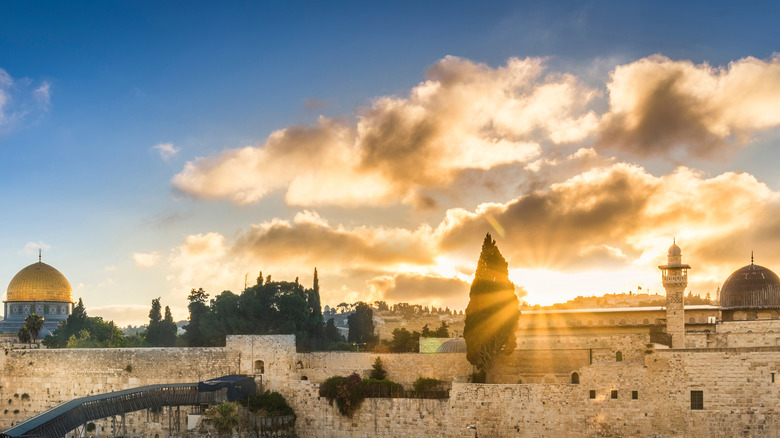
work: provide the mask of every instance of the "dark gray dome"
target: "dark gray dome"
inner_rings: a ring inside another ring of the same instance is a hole
[[[780,278],[768,268],[751,263],[739,269],[730,275],[723,284],[720,295],[720,306],[725,309],[780,308]]]
[[[465,339],[461,338],[449,340],[440,345],[436,352],[439,353],[463,353],[467,351]]]

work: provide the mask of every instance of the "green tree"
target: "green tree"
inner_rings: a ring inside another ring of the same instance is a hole
[[[176,344],[177,333],[178,329],[174,320],[169,306],[165,306],[165,315],[163,320],[161,323],[160,336],[160,340],[161,346],[170,347],[175,346]]]
[[[189,323],[183,327],[185,331],[183,337],[186,345],[192,347],[206,346],[206,340],[201,331],[201,316],[208,312],[208,308],[206,304],[209,295],[200,287],[197,291],[193,288],[188,297]]]
[[[449,325],[444,321],[442,321],[440,327],[436,330],[432,332],[432,336],[434,337],[443,338],[448,338],[449,336],[449,330],[448,332]]]
[[[356,307],[355,312],[348,316],[348,325],[349,329],[348,338],[348,342],[367,343],[374,340],[374,334],[373,311],[365,302],[359,302]]]
[[[213,407],[207,411],[206,415],[220,434],[225,434],[231,433],[232,429],[239,426],[241,418],[235,403],[224,402]]]
[[[33,313],[25,317],[24,327],[28,330],[33,342],[37,340],[39,332],[43,329],[44,321],[42,317],[34,313]]]
[[[47,336],[42,342],[47,348],[67,348],[71,337],[79,341],[75,344],[70,346],[97,348],[103,347],[140,346],[138,345],[126,345],[121,331],[111,321],[107,322],[100,317],[89,317],[81,298],[69,317],[58,326],[51,335]],[[84,338],[83,333],[89,335]]]
[[[18,334],[18,338],[21,344],[22,343],[29,343],[32,341],[32,337],[29,330],[26,326],[24,326],[19,330]]]
[[[377,356],[372,366],[372,370],[369,377],[372,379],[383,380],[387,378],[387,372],[384,368],[381,358]]]
[[[333,318],[330,318],[327,322],[325,329],[325,336],[329,344],[332,343],[343,342],[344,340],[343,336],[340,333],[338,329],[335,325],[335,322]]]
[[[419,352],[419,340],[421,333],[416,331],[410,332],[404,327],[393,329],[392,335],[392,339],[389,343],[390,350],[397,353],[408,352]]]
[[[469,296],[470,300],[466,311],[464,337],[467,347],[467,359],[482,373],[488,372],[492,366],[498,353],[510,354],[516,346],[515,333],[519,316],[519,301],[514,291],[514,286],[508,277],[508,265],[489,232],[484,239],[474,279],[471,285]]]
[[[150,321],[147,327],[145,339],[151,346],[156,347],[162,346],[163,342],[162,319],[162,311],[159,297],[152,300],[151,308],[149,314]]]

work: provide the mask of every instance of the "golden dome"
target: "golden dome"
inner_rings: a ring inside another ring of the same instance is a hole
[[[56,269],[49,265],[39,261],[26,267],[17,273],[8,285],[6,301],[31,301],[72,302],[72,289],[67,279]]]

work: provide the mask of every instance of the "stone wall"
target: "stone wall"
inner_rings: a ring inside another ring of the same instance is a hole
[[[453,383],[449,400],[367,399],[352,419],[343,417],[326,400],[317,398],[317,385],[307,382],[298,382],[287,395],[299,413],[297,432],[303,437],[439,436],[448,437],[470,437],[474,434],[465,428],[475,424],[481,436],[501,437],[546,436],[566,437],[643,436],[685,437],[780,436],[780,348],[762,348],[690,350],[649,349],[644,362],[602,362],[581,368],[580,384],[475,384]],[[704,410],[691,410],[691,391],[703,391]]]
[[[73,349],[7,350],[0,354],[0,401],[2,405],[0,419],[0,431],[16,423],[57,405],[75,398],[153,384],[166,383],[195,382],[239,371],[239,351],[222,348],[142,348],[136,349]]]
[[[253,372],[257,361],[264,362],[261,377],[268,388],[282,392],[298,413],[297,432],[301,437],[363,437],[418,436],[473,437],[467,426],[475,424],[481,437],[556,436],[564,437],[645,436],[683,437],[780,436],[780,347],[711,348],[701,349],[657,349],[640,337],[614,337],[602,357],[583,365],[585,349],[574,349],[570,367],[576,366],[579,383],[499,384],[467,384],[456,378],[472,371],[463,354],[296,353],[292,336],[230,336],[225,348],[178,349],[18,350],[0,354],[0,401],[8,411],[0,416],[0,427],[5,428],[58,403],[77,397],[156,383],[195,381],[236,371]],[[408,385],[420,376],[454,380],[448,400],[393,399],[367,399],[352,419],[344,417],[318,395],[318,382],[326,377],[358,371],[366,374],[376,357],[381,357],[392,379]],[[130,436],[137,436],[150,427],[143,412],[128,416]],[[703,410],[691,409],[691,391],[702,391]],[[546,353],[552,361],[566,349],[553,349]],[[612,353],[619,348],[625,355],[623,361],[617,361]],[[599,345],[600,340],[581,340],[582,345]],[[155,423],[157,428],[168,428],[164,417]]]

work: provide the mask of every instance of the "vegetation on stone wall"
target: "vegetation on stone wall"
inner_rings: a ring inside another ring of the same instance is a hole
[[[376,358],[372,366],[372,370],[369,377],[372,379],[383,380],[387,378],[387,372],[384,368],[382,361],[380,357],[376,357]]]
[[[519,301],[515,293],[513,284],[508,277],[508,265],[491,236],[488,232],[484,240],[474,279],[471,286],[469,295],[470,299],[466,312],[464,335],[467,347],[467,358],[479,371],[488,371],[492,366],[498,353],[510,354],[516,346],[515,332],[519,317]]]
[[[438,379],[432,378],[419,377],[413,384],[413,388],[416,393],[421,394],[430,392],[435,391],[439,391],[443,390],[443,381]]]
[[[245,403],[247,408],[254,413],[259,413],[266,417],[279,416],[294,415],[294,411],[289,405],[283,395],[277,392],[266,391],[265,393],[259,394],[253,394],[249,395]]]
[[[340,413],[348,417],[352,417],[353,413],[357,410],[365,397],[361,385],[362,380],[356,372],[347,377],[341,376],[334,376],[327,379],[321,384],[319,392],[320,396],[326,398],[331,405],[335,401]]]

